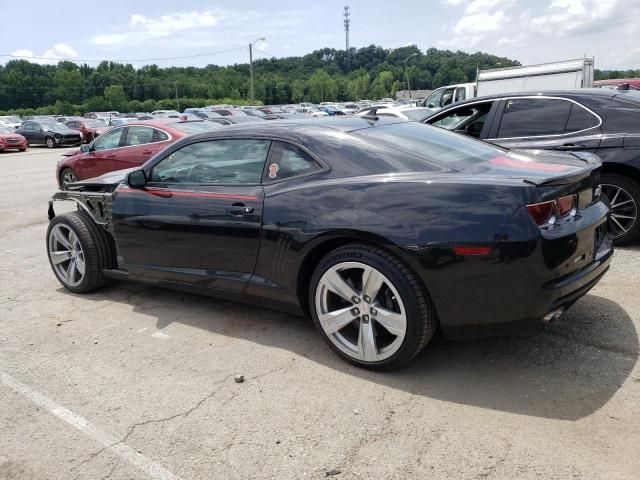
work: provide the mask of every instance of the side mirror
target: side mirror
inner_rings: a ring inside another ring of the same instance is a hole
[[[134,188],[143,188],[146,184],[147,180],[146,175],[144,170],[140,169],[141,170],[136,170],[129,173],[127,177],[127,183],[129,187]]]
[[[80,147],[81,152],[86,153],[90,152],[90,146],[87,144],[82,144]]]
[[[436,108],[435,104],[431,103],[430,103],[426,106],[429,108]]]

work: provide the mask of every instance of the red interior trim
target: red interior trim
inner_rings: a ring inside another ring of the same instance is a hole
[[[221,193],[188,191],[178,190],[170,190],[160,189],[156,190],[144,189],[134,189],[127,187],[122,187],[117,190],[118,193],[144,193],[159,196],[167,196],[169,195],[179,197],[193,197],[218,198],[236,200],[258,200],[258,196],[238,195]]]

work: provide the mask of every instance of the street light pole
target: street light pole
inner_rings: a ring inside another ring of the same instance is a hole
[[[263,41],[267,40],[263,37],[254,41],[249,44],[250,74],[250,91],[251,105],[255,104],[254,99],[254,79],[253,70],[252,49],[253,45],[259,41]]]
[[[417,53],[414,53],[410,55],[410,56],[403,60],[405,73],[407,84],[407,88],[409,92],[409,99],[411,99],[411,90],[408,73],[407,67],[407,63],[409,59],[417,55]]]

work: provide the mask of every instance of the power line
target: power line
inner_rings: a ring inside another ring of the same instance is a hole
[[[0,52],[0,57],[7,57],[30,60],[30,59],[41,60],[67,61],[75,63],[80,62],[98,62],[107,61],[115,63],[134,62],[160,61],[165,60],[187,59],[220,54],[246,49],[246,46],[241,46],[223,50],[215,51],[198,54],[187,55],[183,56],[165,57],[150,58],[128,59],[90,59],[68,58],[47,57],[37,56],[29,56],[1,53]]]

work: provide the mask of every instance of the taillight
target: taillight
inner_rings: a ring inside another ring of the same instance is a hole
[[[569,214],[576,208],[577,202],[577,195],[572,195],[566,196],[557,199],[557,213],[560,218],[565,216]]]
[[[577,206],[577,195],[573,194],[550,201],[534,204],[527,205],[527,208],[533,219],[539,226],[545,226],[555,222],[556,219],[563,218],[569,215],[575,214]]]
[[[557,205],[555,200],[551,201],[535,204],[526,205],[528,210],[535,222],[540,226],[542,226],[552,222],[555,216],[556,212]]]

